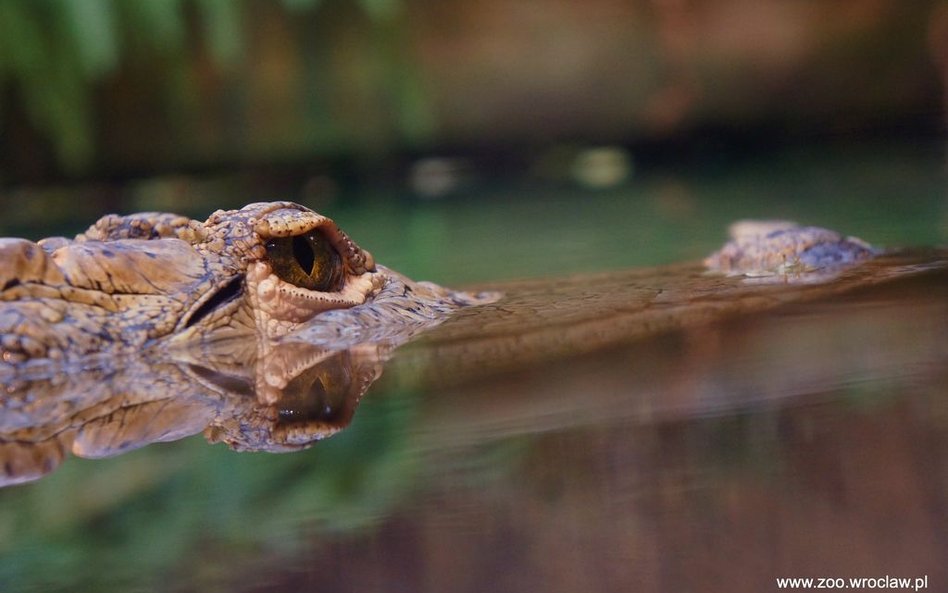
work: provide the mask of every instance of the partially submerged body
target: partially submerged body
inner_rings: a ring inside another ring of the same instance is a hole
[[[329,219],[290,202],[252,204],[240,210],[215,212],[205,223],[169,214],[150,213],[105,217],[74,239],[53,238],[34,243],[21,239],[0,239],[0,371],[64,363],[94,356],[147,350],[204,351],[225,342],[229,348],[240,342],[251,354],[265,352],[276,342],[322,314],[322,325],[332,325],[341,336],[355,328],[381,328],[384,335],[401,335],[438,321],[458,307],[485,301],[491,297],[455,292],[427,283],[416,283],[376,263]]]
[[[34,243],[20,239],[0,239],[0,369],[148,349],[204,350],[219,343],[239,341],[259,353],[290,334],[306,329],[305,340],[335,349],[366,341],[401,340],[441,321],[460,307],[492,301],[497,295],[455,292],[429,283],[416,283],[380,265],[327,218],[291,202],[254,203],[240,210],[216,212],[204,223],[171,214],[145,213],[122,217],[106,216],[73,240],[53,238]],[[732,227],[733,240],[705,261],[709,269],[732,275],[794,277],[838,270],[879,253],[866,243],[826,230],[783,222],[743,223]]]
[[[751,277],[772,277],[807,280],[824,279],[829,275],[880,254],[880,250],[855,237],[845,237],[834,231],[818,227],[798,225],[792,221],[772,220],[744,220],[732,224],[729,230],[731,240],[718,251],[706,258],[704,262],[709,269],[731,275],[739,275]]]
[[[466,293],[410,280],[377,264],[330,220],[296,204],[281,202],[216,213],[203,223],[163,213],[104,218],[74,240],[0,240],[4,266],[0,271],[0,377],[7,391],[0,399],[0,457],[8,460],[6,483],[35,478],[53,468],[66,451],[93,457],[111,455],[152,442],[204,431],[208,438],[242,449],[286,450],[304,447],[342,428],[396,347],[428,329],[427,336],[395,360],[399,382],[436,385],[597,350],[669,330],[704,324],[731,315],[767,309],[788,302],[813,299],[915,273],[917,261],[845,270],[880,253],[864,243],[826,230],[781,223],[770,228],[740,226],[734,240],[700,266],[692,264],[493,287],[494,292]],[[795,286],[760,286],[760,277],[772,279]]]

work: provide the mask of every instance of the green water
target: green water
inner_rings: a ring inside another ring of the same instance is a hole
[[[948,202],[945,194],[947,178],[943,157],[926,149],[905,147],[880,150],[876,147],[846,151],[811,153],[800,151],[697,171],[646,171],[627,186],[601,191],[559,187],[538,187],[525,183],[510,186],[484,187],[473,196],[405,208],[403,204],[368,195],[356,208],[330,208],[328,212],[383,262],[416,277],[426,277],[445,282],[474,282],[526,276],[543,276],[654,265],[698,259],[720,246],[729,223],[740,218],[784,218],[832,228],[887,246],[932,245],[948,240]]]
[[[302,192],[261,190],[259,183],[241,188],[239,179],[205,184],[199,180],[131,183],[110,190],[126,211],[174,211],[201,219],[217,208],[237,208],[250,201],[286,199],[298,201],[334,218],[356,241],[373,252],[377,260],[412,277],[447,283],[466,283],[647,266],[699,259],[722,244],[728,223],[741,218],[789,218],[801,223],[825,226],[887,246],[934,245],[948,240],[947,172],[941,146],[874,145],[798,149],[737,160],[724,158],[704,167],[667,167],[638,170],[627,183],[610,189],[590,190],[566,183],[551,183],[529,178],[496,179],[485,173],[461,191],[433,202],[420,199],[407,189],[391,186],[342,191],[327,204]],[[108,207],[82,198],[107,193],[105,186],[84,186],[79,197],[67,187],[34,192],[17,190],[0,194],[0,234],[37,238],[51,234],[79,233]],[[294,185],[281,179],[281,187],[302,187],[306,178]]]
[[[730,326],[716,336],[673,337],[601,358],[571,360],[555,369],[476,382],[441,393],[409,390],[384,381],[366,395],[349,429],[305,452],[287,455],[235,453],[197,437],[148,447],[108,460],[69,459],[50,476],[34,483],[0,490],[0,591],[305,590],[629,590],[761,590],[760,575],[787,576],[947,576],[933,558],[944,552],[946,498],[944,458],[948,427],[943,374],[856,374],[797,404],[743,407],[707,414],[644,411],[610,420],[613,404],[632,398],[604,379],[606,369],[623,368],[658,351],[654,364],[638,363],[643,377],[662,386],[656,400],[672,402],[688,388],[668,380],[684,353],[713,351],[738,336],[754,346],[722,359],[726,382],[743,401],[754,401],[756,392],[739,378],[781,367],[804,382],[824,371],[799,357],[807,348],[780,350],[775,339],[802,325],[777,320],[768,326]],[[747,217],[787,218],[837,229],[880,245],[930,245],[948,242],[945,160],[936,149],[873,146],[781,154],[695,170],[642,171],[624,186],[603,191],[483,179],[475,190],[434,202],[415,200],[402,191],[375,190],[323,209],[381,262],[412,277],[454,284],[656,265],[700,258],[721,244],[728,222]],[[860,343],[883,344],[859,360],[879,362],[889,348],[905,348],[881,314],[856,319],[837,333],[819,334],[819,345],[853,350]],[[37,237],[48,229],[6,217],[5,231]],[[556,388],[572,380],[586,386],[580,407]],[[768,567],[743,578],[739,566],[721,566],[725,559]],[[55,232],[76,232],[89,220],[61,222]],[[814,320],[811,333],[823,325],[816,310],[789,319]],[[229,197],[218,205],[229,207],[257,196]],[[888,297],[859,306],[874,312]]]

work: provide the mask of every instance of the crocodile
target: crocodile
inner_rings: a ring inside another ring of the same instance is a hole
[[[703,262],[561,279],[509,283],[466,292],[412,280],[381,265],[328,218],[292,202],[273,202],[213,213],[204,223],[172,214],[150,213],[104,217],[73,239],[0,239],[0,379],[5,389],[0,395],[0,486],[35,479],[53,470],[68,452],[85,457],[107,457],[157,441],[176,439],[203,431],[208,440],[243,450],[287,451],[303,448],[344,428],[366,390],[390,365],[400,385],[435,388],[491,374],[604,349],[665,331],[696,326],[733,315],[826,296],[906,276],[946,263],[944,257],[886,261],[883,251],[828,230],[780,221],[742,222],[731,227],[732,240]]]
[[[70,241],[58,236],[35,243],[24,239],[0,239],[0,373],[25,372],[45,367],[89,363],[90,358],[106,358],[127,353],[183,351],[202,358],[208,350],[227,349],[237,361],[268,350],[275,342],[319,316],[323,331],[342,339],[358,334],[360,340],[401,339],[440,321],[457,308],[491,301],[496,295],[452,291],[428,282],[415,282],[375,262],[370,252],[358,246],[330,219],[292,202],[254,203],[238,210],[218,210],[204,222],[168,213],[142,213],[125,216],[107,215]]]
[[[238,210],[216,211],[204,223],[174,214],[152,213],[103,217],[72,241],[58,236],[36,242],[0,238],[0,370],[72,361],[94,356],[146,350],[207,348],[218,342],[237,340],[261,350],[319,316],[318,333],[327,340],[358,342],[407,333],[435,324],[460,307],[497,300],[497,293],[474,294],[448,290],[432,283],[414,282],[375,262],[370,252],[358,246],[332,220],[293,202],[254,203]],[[732,226],[733,240],[704,262],[710,269],[753,276],[799,275],[859,261],[877,253],[867,243],[826,230],[783,222],[745,222]]]

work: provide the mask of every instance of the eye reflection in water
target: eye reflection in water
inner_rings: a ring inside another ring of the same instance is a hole
[[[352,414],[352,407],[347,405],[348,395],[352,381],[349,362],[349,354],[345,351],[336,355],[339,359],[340,364],[328,365],[324,363],[310,368],[291,380],[283,391],[283,396],[279,403],[279,419],[282,424],[304,424],[310,422],[319,422],[336,423]]]

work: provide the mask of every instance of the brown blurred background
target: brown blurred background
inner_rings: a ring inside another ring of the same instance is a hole
[[[120,178],[277,165],[379,172],[421,155],[442,153],[474,155],[503,166],[562,143],[585,145],[615,144],[636,149],[636,158],[771,144],[885,137],[937,137],[944,132],[944,83],[948,76],[948,5],[939,1],[861,0],[593,0],[455,1],[409,0],[0,0],[0,182],[7,186],[79,178]]]

